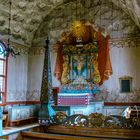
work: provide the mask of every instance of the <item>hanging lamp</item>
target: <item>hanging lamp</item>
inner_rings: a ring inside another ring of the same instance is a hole
[[[15,52],[15,51],[12,46],[11,43],[11,12],[12,0],[9,0],[9,18],[8,31],[8,40],[7,47],[3,50],[2,54],[3,53],[5,57],[9,57],[11,55],[12,57],[16,57],[14,56],[21,54],[19,52]]]

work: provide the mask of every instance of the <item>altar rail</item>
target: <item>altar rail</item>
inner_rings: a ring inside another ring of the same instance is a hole
[[[28,140],[26,139],[31,140],[33,139],[38,140],[44,140],[42,139],[47,140],[110,140],[107,138],[108,139],[104,138],[98,138],[94,137],[96,138],[93,137],[79,136],[66,135],[58,134],[44,133],[30,132],[22,132],[21,135],[22,140]],[[114,139],[109,139],[112,140],[116,140]]]
[[[126,139],[133,140],[138,140],[140,139],[140,135],[139,130],[119,129],[95,128],[82,127],[70,126],[66,126],[56,125],[58,126],[53,126],[47,127],[43,129],[39,129],[41,130],[45,130],[45,133],[41,132],[21,132],[21,136],[23,140],[28,138],[29,140],[31,139],[44,140],[42,139],[51,140],[87,140],[128,140]]]
[[[38,114],[38,107],[35,105],[22,105],[20,106],[15,106],[9,107],[8,112],[9,119],[8,122],[9,120],[9,125],[12,126],[17,126],[30,123],[37,122],[38,120],[37,116]]]
[[[64,126],[58,125],[56,126],[51,126],[47,128],[47,133],[49,133],[64,134],[68,135],[83,136],[95,138],[95,137],[98,138],[117,139],[122,139],[120,140],[125,139],[140,139],[140,130],[123,129],[104,128],[95,128],[76,126]]]

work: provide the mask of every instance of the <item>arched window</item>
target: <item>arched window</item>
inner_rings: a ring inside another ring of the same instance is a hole
[[[0,104],[4,105],[6,102],[6,87],[7,83],[6,85],[7,81],[7,58],[5,56],[5,48],[6,48],[5,44],[1,41],[0,42]]]

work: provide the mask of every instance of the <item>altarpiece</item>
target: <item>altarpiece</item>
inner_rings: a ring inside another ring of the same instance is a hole
[[[99,92],[99,85],[103,84],[104,81],[109,78],[109,77],[112,73],[112,68],[110,60],[109,51],[109,36],[108,34],[104,35],[103,33],[103,29],[99,28],[98,29],[88,22],[84,21],[76,21],[71,24],[69,31],[65,32],[62,32],[62,33],[56,44],[58,48],[57,51],[57,56],[54,74],[59,81],[61,82],[60,92],[58,95],[58,104],[62,105],[85,104],[89,104],[91,100],[92,101],[94,100],[94,96],[93,95]],[[84,102],[85,99],[88,102]]]

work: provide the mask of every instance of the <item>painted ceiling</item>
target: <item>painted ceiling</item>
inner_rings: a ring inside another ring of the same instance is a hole
[[[11,13],[10,10],[10,0],[0,0],[0,39],[5,39],[9,37],[8,33],[9,25],[9,17],[11,16],[10,24],[11,36],[11,40],[29,47],[33,46],[37,46],[36,44],[40,45],[40,42],[48,36],[49,31],[58,30],[61,26],[61,29],[65,29],[70,22],[74,20],[83,19],[89,20],[95,24],[99,24],[110,30],[111,26],[114,28],[119,28],[116,26],[120,24],[117,23],[118,20],[123,19],[122,22],[126,21],[124,25],[128,26],[130,24],[133,26],[129,26],[131,32],[135,32],[136,35],[139,31],[140,27],[140,0],[11,0]],[[123,28],[125,27],[120,27]]]

